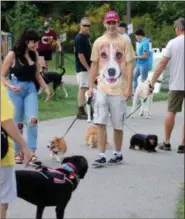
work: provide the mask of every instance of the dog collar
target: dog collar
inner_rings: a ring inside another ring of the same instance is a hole
[[[65,170],[70,173],[68,177],[69,177],[70,180],[73,180],[75,177],[78,183],[80,179],[77,173],[76,172],[76,167],[71,163],[64,163],[64,165],[63,163],[59,169],[61,169]]]

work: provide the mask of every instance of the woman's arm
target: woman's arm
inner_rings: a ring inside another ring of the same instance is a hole
[[[50,91],[48,86],[45,82],[40,73],[40,69],[39,58],[38,52],[36,52],[37,61],[36,62],[37,67],[36,70],[36,79],[41,86],[45,89],[45,92],[47,96],[45,101],[47,101],[45,102],[49,101],[50,97]]]
[[[15,57],[15,55],[13,51],[10,51],[7,55],[4,61],[3,61],[1,73],[1,79],[4,84],[5,85],[10,88],[12,87],[11,83],[9,83],[6,77],[7,75],[8,70],[10,69],[13,64]]]

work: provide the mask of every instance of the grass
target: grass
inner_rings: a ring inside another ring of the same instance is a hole
[[[59,118],[76,115],[77,111],[77,98],[78,86],[72,85],[66,85],[66,88],[68,92],[69,96],[66,100],[64,94],[62,91],[58,90],[56,99],[52,98],[51,99],[48,103],[44,102],[45,98],[45,96],[44,91],[39,98],[39,119],[42,120],[47,120],[52,119]],[[154,101],[162,101],[167,99],[167,92],[165,91],[163,91],[159,93],[154,95]],[[128,105],[132,105],[132,101],[128,101]]]
[[[74,54],[70,53],[65,53],[64,62],[64,66],[66,69],[66,74],[70,75],[74,75],[76,74],[75,67],[75,59]],[[49,64],[49,70],[52,71],[61,71],[58,69],[56,69],[56,53],[53,53],[52,61]]]
[[[185,209],[184,205],[185,207],[184,192],[184,188],[185,190],[184,186],[181,188],[182,192],[183,193],[181,193],[179,201],[177,205],[176,214],[177,217],[175,218],[180,219],[184,219],[185,218],[185,214],[184,207]]]

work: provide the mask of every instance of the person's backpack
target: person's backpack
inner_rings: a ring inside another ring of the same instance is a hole
[[[2,125],[1,127],[1,160],[5,157],[8,151],[8,135],[6,131],[2,128]]]

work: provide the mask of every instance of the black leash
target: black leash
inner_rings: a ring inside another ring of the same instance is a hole
[[[142,105],[141,103],[140,105],[136,107],[136,109],[125,118],[127,119],[133,115]],[[148,98],[149,97],[146,97],[143,102],[144,104]]]
[[[62,137],[65,137],[75,122],[78,118],[78,116],[75,117],[75,118],[65,133]],[[89,100],[88,98],[88,100],[83,107],[84,107],[88,104]]]
[[[64,54],[64,58],[65,58],[74,64],[76,63],[74,62],[76,61],[72,60],[66,56]]]

